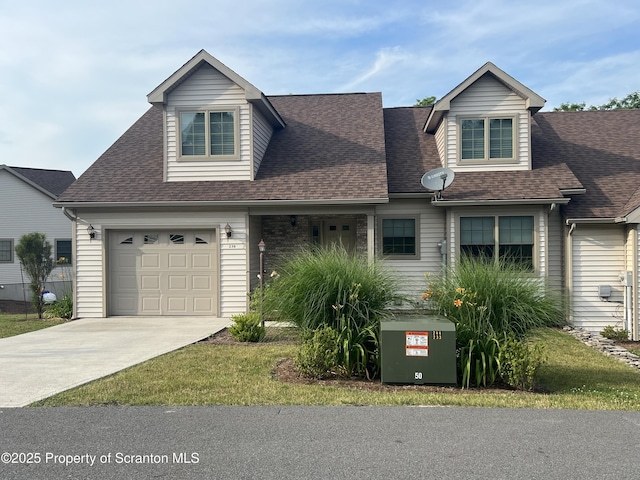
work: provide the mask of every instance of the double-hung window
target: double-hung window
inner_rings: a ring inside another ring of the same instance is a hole
[[[418,221],[416,217],[406,217],[401,218],[382,218],[380,225],[382,242],[382,254],[391,258],[400,259],[415,259],[419,257],[418,242]]]
[[[515,144],[515,137],[514,133],[515,117],[499,118],[485,117],[483,118],[464,118],[460,120],[460,161],[465,162],[472,162],[509,161],[514,160]]]
[[[0,239],[0,263],[11,263],[14,261],[13,252],[13,239]]]
[[[530,271],[534,271],[534,216],[487,216],[483,217],[460,217],[460,250],[463,255],[514,262]]]
[[[72,265],[72,249],[71,240],[55,240],[55,260],[57,264],[62,265]]]
[[[223,159],[234,159],[239,157],[238,128],[238,109],[225,110],[183,111],[179,112],[180,131],[180,157],[185,158],[195,158],[199,157]]]

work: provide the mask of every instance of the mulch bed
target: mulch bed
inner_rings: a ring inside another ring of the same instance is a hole
[[[370,381],[360,378],[348,378],[337,376],[320,379],[310,378],[298,372],[292,358],[281,358],[277,363],[272,373],[273,378],[282,382],[295,384],[329,386],[340,387],[375,392],[411,392],[460,394],[471,393],[482,393],[486,394],[499,393],[504,393],[529,395],[539,393],[549,393],[543,390],[538,390],[534,392],[530,392],[515,390],[507,386],[503,387],[462,389],[458,387],[423,385],[391,385],[383,384],[378,380]],[[226,328],[202,342],[217,345],[234,345],[252,347],[258,347],[262,345],[274,345],[297,344],[296,339],[277,336],[272,340],[267,336],[266,341],[260,343],[242,342],[236,341]]]

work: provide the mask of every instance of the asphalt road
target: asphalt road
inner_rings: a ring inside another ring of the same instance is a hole
[[[640,478],[640,412],[618,412],[422,407],[97,407],[93,408],[29,408],[0,410],[0,479],[13,479],[366,479],[573,479]]]

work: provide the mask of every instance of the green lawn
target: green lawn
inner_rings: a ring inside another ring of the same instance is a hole
[[[284,383],[273,379],[273,370],[280,359],[295,356],[297,347],[293,345],[278,345],[266,342],[256,346],[196,344],[157,358],[108,377],[38,402],[34,406],[105,405],[432,405],[533,408],[601,409],[606,410],[640,410],[640,372],[601,354],[566,334],[556,330],[544,329],[535,332],[534,337],[545,344],[548,361],[540,371],[539,382],[550,393],[527,393],[510,391],[443,389],[439,391],[428,391],[413,388],[385,389],[374,391],[317,384],[305,385]]]
[[[25,314],[12,315],[4,314],[0,314],[0,338],[4,338],[34,331],[60,324],[65,322],[65,320],[48,320],[50,319],[39,320],[36,314],[30,314],[25,318]]]

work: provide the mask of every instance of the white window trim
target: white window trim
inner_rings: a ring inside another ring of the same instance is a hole
[[[391,260],[411,260],[415,261],[420,259],[420,214],[414,214],[406,215],[398,214],[393,215],[378,215],[378,231],[379,233],[378,246],[380,254],[386,259]],[[388,219],[409,219],[414,220],[415,250],[415,254],[411,255],[385,254],[383,253],[384,245],[383,221]]]
[[[10,260],[0,260],[0,264],[5,264],[14,263],[15,261],[14,243],[14,239],[10,238],[0,238],[0,241],[8,241],[10,245]]]
[[[530,212],[511,212],[489,213],[486,212],[482,213],[459,213],[456,217],[456,253],[459,259],[461,254],[462,246],[461,218],[471,218],[494,217],[494,252],[499,252],[500,243],[499,242],[499,217],[505,217],[526,216],[533,217],[533,233],[532,256],[533,269],[531,274],[537,274],[540,272],[539,255],[539,228],[538,224],[539,214]],[[499,259],[499,255],[495,254],[493,259],[497,262]]]
[[[222,160],[240,160],[240,141],[239,137],[240,133],[240,110],[239,106],[231,107],[188,108],[184,108],[176,109],[175,115],[177,139],[177,159],[183,161]],[[234,115],[234,155],[214,155],[210,154],[210,132],[209,113],[217,112],[232,112]],[[205,113],[205,151],[208,152],[204,155],[182,155],[182,134],[181,113]]]
[[[457,156],[456,160],[458,165],[474,165],[497,164],[507,164],[518,163],[518,144],[519,114],[492,114],[490,115],[458,115],[456,119],[457,125]],[[512,140],[513,144],[512,148],[513,158],[489,158],[490,146],[490,138],[489,119],[512,119]],[[462,159],[462,120],[484,120],[484,159]]]

